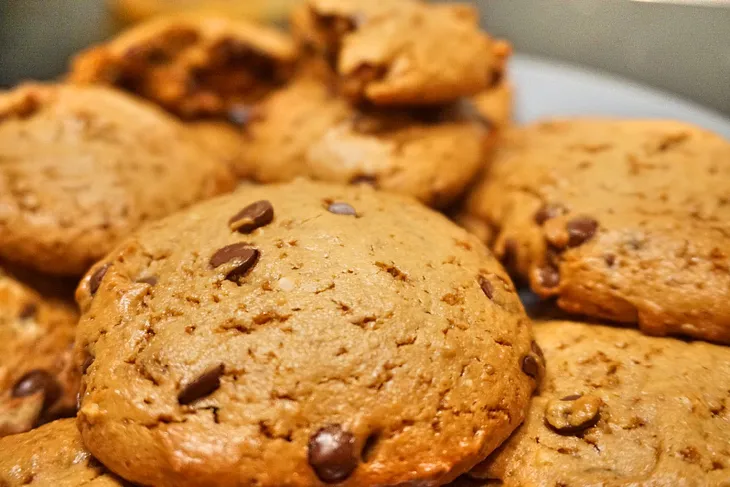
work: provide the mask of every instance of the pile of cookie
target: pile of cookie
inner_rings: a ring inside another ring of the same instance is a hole
[[[696,127],[675,121],[582,119],[553,120],[518,128],[511,121],[512,92],[506,68],[510,46],[481,32],[472,6],[402,0],[306,0],[291,13],[291,34],[226,18],[189,15],[154,19],[76,56],[63,82],[21,85],[0,96],[0,485],[79,486],[440,486],[730,486],[730,141]]]

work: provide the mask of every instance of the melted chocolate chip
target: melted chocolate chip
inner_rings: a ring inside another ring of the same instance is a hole
[[[342,429],[341,425],[329,425],[318,430],[310,439],[308,445],[308,461],[319,479],[326,483],[338,483],[348,478],[357,467],[358,461],[355,451],[355,436]]]
[[[484,277],[483,276],[479,276],[478,281],[481,288],[484,293],[490,300],[493,299],[494,294],[494,290],[492,284]]]
[[[245,276],[256,264],[260,255],[259,251],[245,243],[237,243],[222,248],[215,252],[210,259],[210,263],[212,267],[216,268],[226,264],[230,266],[226,273],[226,279],[233,280]]]
[[[540,374],[540,365],[537,359],[532,355],[525,355],[522,360],[521,368],[524,373],[529,376],[535,379],[538,379]]]
[[[562,206],[554,204],[545,204],[536,212],[534,216],[534,220],[538,225],[542,225],[548,220],[554,218],[563,214],[565,209]]]
[[[229,220],[229,226],[232,231],[237,231],[241,233],[249,233],[256,229],[269,224],[273,221],[274,215],[274,209],[272,204],[268,201],[264,200],[260,200],[249,205],[241,210]]]
[[[559,400],[553,399],[548,402],[545,407],[544,418],[546,425],[560,435],[577,436],[581,434],[586,430],[596,425],[600,419],[600,412],[602,405],[602,400],[595,396],[589,395],[585,396],[577,394],[564,397]]]
[[[352,206],[347,203],[341,202],[332,202],[326,209],[331,213],[339,215],[353,216],[357,216],[357,212]]]
[[[548,265],[548,266],[543,267],[538,270],[538,281],[541,286],[549,289],[554,288],[558,286],[560,281],[560,275],[558,269],[552,266]]]
[[[38,307],[36,303],[26,303],[23,307],[18,317],[22,320],[26,320],[35,317],[38,310]]]
[[[147,284],[153,286],[155,286],[158,282],[158,278],[155,276],[149,276],[141,278],[140,278],[135,282],[140,283]]]
[[[595,219],[588,217],[576,217],[568,222],[566,227],[569,236],[568,245],[571,247],[576,247],[591,239],[595,234],[598,228],[598,223]]]
[[[220,379],[224,370],[224,365],[222,364],[206,371],[184,387],[178,394],[178,402],[182,405],[186,405],[211,394],[217,390],[220,386]]]
[[[613,267],[615,263],[617,257],[613,254],[607,254],[603,257],[605,262],[608,267]]]
[[[37,369],[29,372],[22,376],[15,384],[12,391],[13,397],[26,397],[41,392],[44,394],[44,409],[56,402],[62,393],[62,388],[56,379],[48,371]]]
[[[92,296],[96,294],[105,276],[111,265],[107,263],[100,267],[96,269],[89,279],[89,290]]]

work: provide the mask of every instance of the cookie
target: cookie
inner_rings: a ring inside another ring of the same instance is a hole
[[[730,343],[730,309],[726,304],[730,283],[730,143],[716,135],[680,122],[652,120],[576,120],[545,122],[513,131],[506,139],[490,169],[470,197],[466,207],[467,220],[487,237],[492,234],[494,251],[542,297],[556,297],[559,306],[569,312],[627,323],[637,323],[644,332],[654,335],[684,335],[720,342]]]
[[[72,65],[69,80],[80,83],[103,83],[113,85],[147,99],[182,117],[193,118],[208,116],[225,117],[232,108],[253,102],[287,79],[294,67],[297,55],[295,44],[288,36],[272,28],[203,14],[192,14],[160,18],[141,24],[107,43],[90,49],[77,56]]]
[[[76,342],[76,362],[86,364],[78,419],[85,445],[111,470],[133,482],[159,486],[309,486],[442,485],[468,470],[499,445],[520,422],[543,367],[538,348],[531,343],[529,322],[506,273],[473,236],[409,198],[377,192],[367,186],[345,187],[299,180],[290,184],[252,187],[203,203],[148,226],[126,241],[88,273],[76,292],[83,311]]]
[[[132,486],[107,471],[84,447],[74,419],[64,419],[43,426],[30,432],[0,439],[0,477],[0,485],[7,487],[18,487],[30,485],[61,487],[113,487]]]
[[[730,415],[730,348],[698,342],[689,343],[669,338],[646,337],[634,330],[579,323],[552,321],[534,325],[535,337],[545,353],[547,368],[540,392],[533,400],[527,420],[510,439],[471,474],[501,481],[504,487],[564,486],[579,487],[590,485],[620,486],[727,486],[730,479]]]
[[[0,437],[29,430],[40,424],[59,417],[74,415],[79,384],[80,374],[73,364],[72,349],[78,314],[73,303],[42,295],[7,273],[0,269],[0,358]]]
[[[430,104],[452,101],[460,97],[473,95],[487,88],[491,80],[491,67],[495,62],[492,38],[479,30],[477,10],[467,5],[432,5],[415,1],[373,2],[366,0],[310,0],[292,15],[293,31],[301,43],[309,46],[330,62],[340,78],[342,90],[355,102],[365,101],[379,105]]]
[[[27,85],[0,94],[0,257],[46,273],[80,275],[105,254],[122,238],[144,222],[158,218],[201,199],[229,190],[235,185],[235,177],[225,165],[194,140],[187,128],[157,108],[105,87],[58,85]]]
[[[285,181],[300,176],[345,184],[364,182],[384,190],[411,195],[431,206],[440,207],[447,205],[461,193],[482,167],[489,142],[494,137],[494,129],[480,115],[473,104],[466,99],[441,107],[398,109],[353,108],[322,84],[313,78],[301,78],[255,107],[255,115],[247,127],[248,141],[239,174],[261,182]]]

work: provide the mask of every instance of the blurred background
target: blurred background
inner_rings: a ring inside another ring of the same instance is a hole
[[[518,52],[595,68],[653,86],[698,103],[713,111],[730,115],[730,0],[659,1],[611,0],[477,0],[486,30],[512,42]],[[63,72],[69,56],[85,46],[110,36],[125,25],[150,16],[173,10],[204,8],[237,16],[284,24],[288,10],[295,0],[0,0],[0,86],[9,86],[23,79],[50,79]]]

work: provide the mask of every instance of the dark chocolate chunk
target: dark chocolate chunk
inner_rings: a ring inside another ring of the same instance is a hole
[[[96,294],[105,276],[111,265],[112,264],[107,263],[96,269],[89,279],[89,290],[92,296]]]
[[[273,221],[274,215],[274,209],[271,203],[265,200],[261,200],[253,203],[247,206],[240,211],[229,220],[229,226],[231,230],[243,233],[249,233],[256,229],[269,224]]]
[[[598,228],[598,222],[594,219],[589,217],[581,216],[573,219],[568,222],[566,227],[569,236],[568,245],[571,247],[576,247],[591,239],[595,234]]]
[[[210,259],[211,266],[216,268],[228,263],[230,268],[226,272],[226,279],[233,280],[245,276],[256,264],[260,255],[259,251],[245,243],[237,243],[222,248],[215,252]]]
[[[182,405],[186,405],[209,395],[216,391],[220,386],[220,378],[224,371],[224,365],[220,364],[206,371],[182,388],[178,395],[178,402]]]
[[[338,483],[348,478],[357,467],[358,461],[355,450],[355,436],[342,429],[340,425],[333,424],[319,429],[310,439],[308,445],[308,461],[319,479],[326,483]]]
[[[492,284],[484,277],[483,276],[479,276],[478,281],[481,288],[484,293],[490,300],[493,299],[494,294],[494,290]]]
[[[58,382],[55,377],[45,370],[37,369],[29,372],[22,376],[15,384],[12,391],[13,397],[26,397],[41,392],[44,394],[44,402],[43,408],[46,409],[51,405],[55,403],[62,394],[62,387]]]
[[[523,356],[521,367],[523,372],[527,375],[535,379],[539,378],[540,374],[540,365],[537,359],[532,355],[527,355]]]

